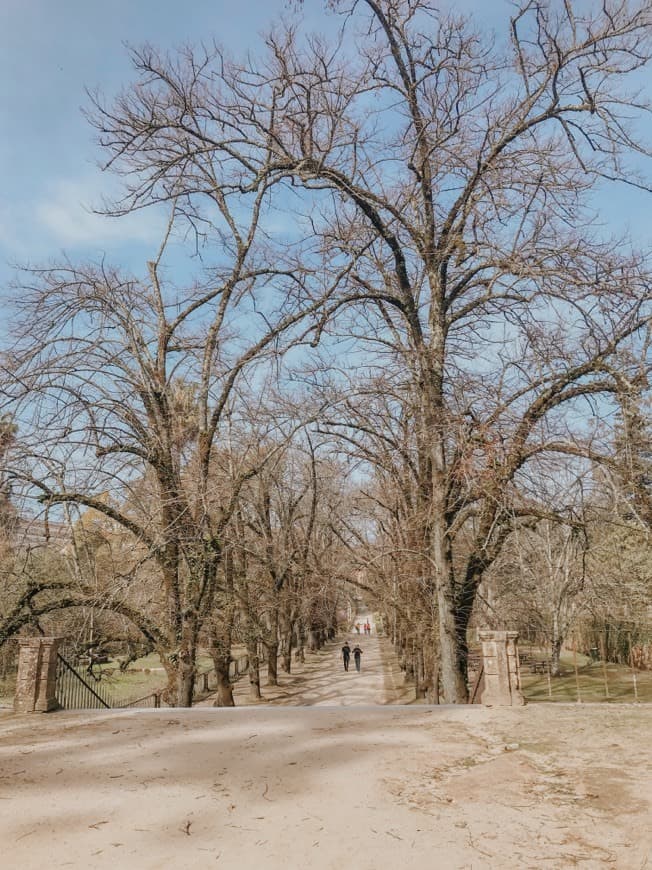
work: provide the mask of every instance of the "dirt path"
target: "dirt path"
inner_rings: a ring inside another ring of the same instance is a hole
[[[267,701],[247,707],[247,681],[237,684],[238,707],[110,711],[21,716],[0,713],[0,865],[4,870],[73,867],[94,870],[187,870],[210,867],[246,870],[289,870],[305,866],[317,870],[430,870],[564,870],[568,868],[640,870],[652,868],[652,763],[652,706],[538,705],[522,708],[390,706],[413,696],[413,688],[404,689],[396,658],[387,639],[351,634],[364,650],[362,672],[344,672],[340,656],[341,640],[328,644],[275,687],[264,687]]]
[[[0,713],[0,863],[6,870],[68,867],[95,870],[187,870],[212,866],[245,870],[288,870],[304,866],[319,870],[427,870],[533,870],[566,868],[644,870],[651,855],[652,769],[648,747],[652,741],[652,709],[638,707],[599,708],[538,705],[519,709],[325,706],[277,708],[269,705],[255,708],[89,712],[16,717]]]
[[[246,675],[236,684],[234,694],[237,706],[265,703],[278,705],[336,706],[402,704],[410,703],[414,698],[414,687],[405,686],[396,656],[388,639],[374,634],[370,636],[358,635],[354,632],[349,635],[327,643],[320,651],[306,654],[306,663],[293,661],[291,674],[279,673],[279,687],[265,686],[266,669],[262,670],[262,690],[265,699],[261,702],[253,702],[249,696],[249,684]],[[341,647],[347,637],[352,648],[357,642],[363,650],[361,672],[357,674],[352,658],[349,671],[344,671],[341,655]],[[201,706],[210,706],[213,700],[209,699]]]

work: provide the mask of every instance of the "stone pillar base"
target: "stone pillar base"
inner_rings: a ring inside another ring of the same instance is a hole
[[[489,706],[510,706],[525,705],[525,700],[521,692],[520,673],[517,644],[518,632],[478,630],[478,637],[482,644],[483,664],[483,683],[479,697],[479,703]]]
[[[48,712],[58,708],[55,691],[56,687],[57,653],[60,639],[53,637],[19,637],[19,656],[14,709],[15,713]]]

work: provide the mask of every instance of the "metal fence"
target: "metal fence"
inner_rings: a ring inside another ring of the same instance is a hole
[[[150,707],[157,708],[161,706],[161,690],[142,695],[123,697],[116,696],[108,687],[95,677],[86,657],[78,658],[72,649],[64,649],[58,656],[56,679],[56,697],[59,704],[63,709],[114,709],[134,707]]]
[[[165,706],[163,689],[142,696],[118,697],[96,677],[87,657],[79,657],[69,648],[58,654],[56,681],[56,698],[61,708],[70,710],[88,709],[158,708]],[[217,675],[214,668],[197,674],[195,678],[194,700],[200,700],[208,696],[217,689]],[[233,683],[248,671],[249,660],[246,654],[231,660],[229,667],[229,678]]]
[[[70,710],[79,709],[107,709],[113,706],[105,691],[98,686],[93,687],[81,673],[64,656],[59,653],[57,662],[56,685],[56,698],[61,708]]]
[[[161,691],[148,694],[148,695],[130,700],[119,702],[113,706],[119,708],[160,708],[162,699],[163,692]]]

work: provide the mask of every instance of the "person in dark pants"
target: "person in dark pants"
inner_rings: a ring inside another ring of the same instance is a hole
[[[353,653],[356,669],[360,673],[361,665],[361,660],[362,650],[357,644],[353,649]]]
[[[342,655],[344,667],[344,670],[347,671],[349,670],[349,666],[351,651],[348,641],[344,641],[346,642],[342,648]]]

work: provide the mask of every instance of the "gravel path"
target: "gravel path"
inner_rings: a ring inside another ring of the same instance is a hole
[[[243,870],[342,870],[506,870],[564,870],[568,868],[642,870],[652,852],[649,823],[652,795],[649,748],[652,738],[652,709],[538,706],[524,708],[359,706],[265,707],[254,708],[88,712],[15,717],[0,713],[0,865],[8,870],[38,870],[43,867],[100,870],[182,870],[213,867]]]
[[[652,770],[649,747],[652,743],[652,706],[535,705],[522,708],[395,706],[413,698],[413,687],[404,688],[395,655],[387,639],[350,634],[364,648],[362,673],[344,671],[339,653],[344,637],[308,657],[292,674],[281,674],[281,686],[263,688],[267,700],[248,707],[246,679],[237,683],[237,708],[214,708],[65,712],[16,716],[0,711],[0,868],[38,870],[43,867],[94,870],[192,870],[211,867],[245,870],[290,870],[303,866],[316,870],[533,870],[566,868],[636,870],[652,867]]]
[[[248,679],[245,675],[236,685],[234,695],[237,706],[271,703],[279,705],[333,706],[404,704],[412,702],[414,698],[414,686],[404,685],[403,675],[399,668],[397,658],[388,639],[374,634],[370,636],[360,636],[353,633],[327,643],[322,649],[313,653],[307,651],[305,664],[292,660],[292,674],[279,673],[279,687],[265,686],[266,669],[262,668],[261,681],[264,700],[259,702],[250,700]],[[344,671],[340,649],[347,638],[351,647],[358,643],[363,651],[361,672],[357,674],[352,658],[349,671]],[[201,705],[210,706],[213,700],[209,699]]]

